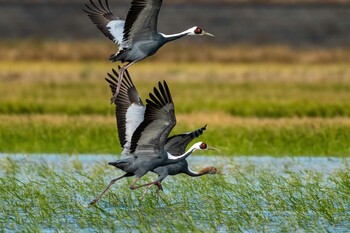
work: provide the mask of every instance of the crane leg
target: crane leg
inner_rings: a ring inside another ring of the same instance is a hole
[[[112,102],[116,102],[115,101],[119,93],[122,81],[124,77],[124,71],[128,69],[131,65],[135,63],[135,60],[134,62],[130,62],[126,65],[120,68],[119,66],[119,80],[118,80],[116,92],[114,94],[111,100]]]
[[[135,185],[139,178],[138,178],[136,179],[135,180],[130,186],[130,189],[134,190],[135,189],[142,188],[140,187],[148,186],[157,185],[159,189],[159,180],[157,180],[153,182],[148,183],[137,186],[135,186]],[[160,187],[162,187],[161,185],[160,183]]]
[[[92,205],[98,202],[99,200],[110,187],[117,181],[127,176],[127,174],[124,174],[124,175],[117,178],[111,180],[110,182],[106,187],[94,200],[89,203],[89,205]]]
[[[153,184],[149,185],[148,185],[145,190],[143,194],[143,197],[151,187],[155,185]]]
[[[161,184],[161,181],[159,181],[155,184],[157,187],[156,193],[159,197],[159,191],[163,191],[163,188]]]
[[[162,190],[163,192],[162,184],[161,186],[161,181],[156,182],[158,183],[154,183],[147,185],[147,187],[144,192],[143,195],[143,197],[152,186],[157,186],[156,194],[159,195],[159,191]]]

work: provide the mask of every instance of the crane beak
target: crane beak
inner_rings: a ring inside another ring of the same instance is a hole
[[[220,152],[220,150],[214,147],[212,147],[208,146],[207,149],[208,150],[212,150]]]
[[[203,31],[202,34],[205,35],[211,36],[214,37],[214,35],[210,33]]]

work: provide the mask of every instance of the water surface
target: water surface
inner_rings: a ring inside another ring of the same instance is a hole
[[[328,157],[284,157],[262,156],[224,156],[216,155],[210,156],[196,155],[192,155],[187,159],[190,165],[197,166],[214,166],[222,168],[221,172],[224,174],[228,174],[233,169],[240,167],[245,167],[249,166],[264,170],[273,168],[274,172],[281,174],[308,170],[309,171],[319,171],[326,175],[327,175],[338,169],[345,169],[350,163],[350,158]],[[105,164],[110,161],[114,161],[120,158],[120,156],[108,154],[79,154],[75,155],[61,154],[34,154],[18,153],[14,154],[0,153],[0,160],[10,158],[16,161],[21,161],[22,163],[43,162],[58,169],[75,161],[80,162],[85,168],[95,164]]]
[[[56,154],[13,154],[1,153],[0,158],[0,198],[4,201],[0,207],[0,228],[11,231],[32,231],[37,228],[44,232],[56,232],[61,230],[82,231],[109,231],[117,228],[118,232],[143,231],[146,227],[150,230],[168,232],[195,229],[200,232],[232,232],[238,230],[244,232],[274,232],[297,231],[346,232],[350,226],[349,216],[350,210],[347,185],[350,158],[322,157],[287,157],[255,156],[209,156],[193,155],[188,158],[191,169],[198,170],[209,165],[216,166],[222,174],[193,179],[186,176],[168,177],[163,183],[164,191],[162,200],[156,200],[151,189],[143,200],[143,190],[129,190],[130,180],[125,179],[114,185],[108,193],[99,203],[97,208],[83,208],[110,180],[123,173],[112,167],[108,166],[106,162],[117,160],[119,156],[90,154],[78,155]],[[147,174],[140,182],[154,178]]]

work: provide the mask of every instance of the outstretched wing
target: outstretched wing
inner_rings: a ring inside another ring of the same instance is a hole
[[[123,34],[123,47],[126,48],[130,46],[134,42],[141,39],[150,39],[154,34],[157,30],[157,21],[160,8],[162,4],[162,0],[132,0],[130,9],[128,13],[126,18],[125,23]]]
[[[123,38],[123,33],[125,22],[124,20],[121,20],[111,12],[108,2],[108,0],[105,0],[105,4],[102,3],[102,0],[98,0],[98,3],[95,3],[94,0],[90,0],[90,4],[85,4],[86,8],[87,9],[83,9],[88,15],[91,20],[98,28],[104,35],[120,46]]]
[[[196,138],[203,134],[204,130],[206,130],[206,125],[192,132],[181,134],[175,135],[168,138],[165,145],[164,150],[173,155],[176,156],[180,155],[185,153],[186,148],[191,141]]]
[[[163,84],[159,82],[158,89],[154,87],[154,94],[150,93],[149,95],[150,99],[147,99],[146,109],[145,113],[144,120],[136,130],[132,137],[130,151],[137,156],[158,156],[164,153],[164,146],[166,142],[168,136],[171,131],[175,125],[176,121],[174,109],[174,106],[170,92],[166,82],[164,80]]]
[[[113,103],[116,105],[116,119],[120,144],[124,149],[123,154],[130,152],[131,139],[134,132],[144,119],[145,108],[142,102],[141,98],[134,85],[127,70],[125,70],[120,89],[118,96]],[[113,68],[112,70],[112,74],[108,73],[109,79],[107,77],[106,80],[108,82],[113,95],[115,94],[118,82],[120,81],[118,74]]]

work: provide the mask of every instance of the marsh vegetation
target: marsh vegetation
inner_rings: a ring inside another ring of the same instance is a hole
[[[208,129],[199,139],[221,149],[221,156],[209,152],[201,157],[192,156],[191,165],[194,170],[206,165],[216,165],[222,173],[191,180],[185,176],[168,177],[164,183],[165,191],[160,199],[155,197],[151,189],[143,198],[143,190],[129,191],[129,180],[122,181],[114,186],[97,206],[85,208],[86,204],[103,188],[110,179],[119,175],[118,171],[106,165],[108,161],[115,159],[120,152],[114,114],[114,106],[109,104],[111,94],[104,78],[114,65],[100,60],[100,53],[106,54],[104,48],[95,50],[96,54],[77,58],[67,57],[64,43],[58,53],[50,53],[50,46],[43,46],[41,55],[35,50],[26,50],[21,59],[10,47],[3,52],[8,54],[0,62],[0,151],[4,153],[0,158],[0,229],[12,231],[67,231],[85,230],[102,231],[106,230],[154,232],[193,231],[197,232],[266,231],[345,231],[350,228],[349,215],[349,204],[350,105],[350,74],[348,52],[331,50],[293,53],[279,48],[263,50],[248,54],[232,48],[230,57],[221,57],[221,52],[210,50],[206,53],[215,55],[218,61],[208,63],[206,58],[197,57],[177,58],[166,56],[143,62],[131,68],[130,72],[142,97],[147,99],[148,93],[159,80],[166,79],[172,91],[178,120],[174,133],[186,132],[208,124]],[[151,175],[144,178],[145,183],[155,177]],[[52,153],[58,155],[52,161]]]
[[[350,226],[349,217],[349,160],[343,159],[330,160],[324,159],[314,160],[310,159],[292,160],[261,158],[254,159],[221,157],[204,162],[214,164],[221,170],[222,174],[214,175],[193,179],[180,175],[175,178],[170,177],[164,182],[165,192],[161,194],[161,198],[156,198],[151,190],[143,197],[143,190],[130,191],[127,187],[131,180],[125,180],[115,184],[97,206],[84,207],[90,200],[112,178],[116,177],[116,171],[106,165],[106,159],[112,158],[101,156],[86,160],[86,156],[70,157],[59,155],[55,157],[45,156],[17,156],[10,158],[3,155],[1,159],[0,196],[2,200],[0,207],[0,228],[6,231],[75,231],[80,230],[129,232],[130,230],[144,232],[174,231],[179,232],[187,231],[204,232],[261,231],[295,231],[302,230],[322,232],[329,231],[345,232]],[[198,163],[200,161],[191,160],[192,164]],[[198,169],[194,164],[193,168]]]
[[[350,121],[350,69],[346,63],[309,64],[279,63],[181,63],[157,62],[157,72],[154,71],[154,63],[143,62],[129,71],[137,84],[138,90],[143,98],[147,98],[148,93],[159,80],[167,79],[173,94],[179,121],[174,133],[187,132],[208,123],[208,130],[203,136],[203,140],[222,149],[222,153],[228,155],[314,155],[345,156],[349,155]],[[3,152],[82,153],[120,153],[114,119],[114,106],[109,104],[111,94],[104,78],[114,65],[101,62],[18,62],[2,61],[0,66],[3,71],[1,75],[2,82],[0,88],[0,133],[1,137],[0,146]]]

